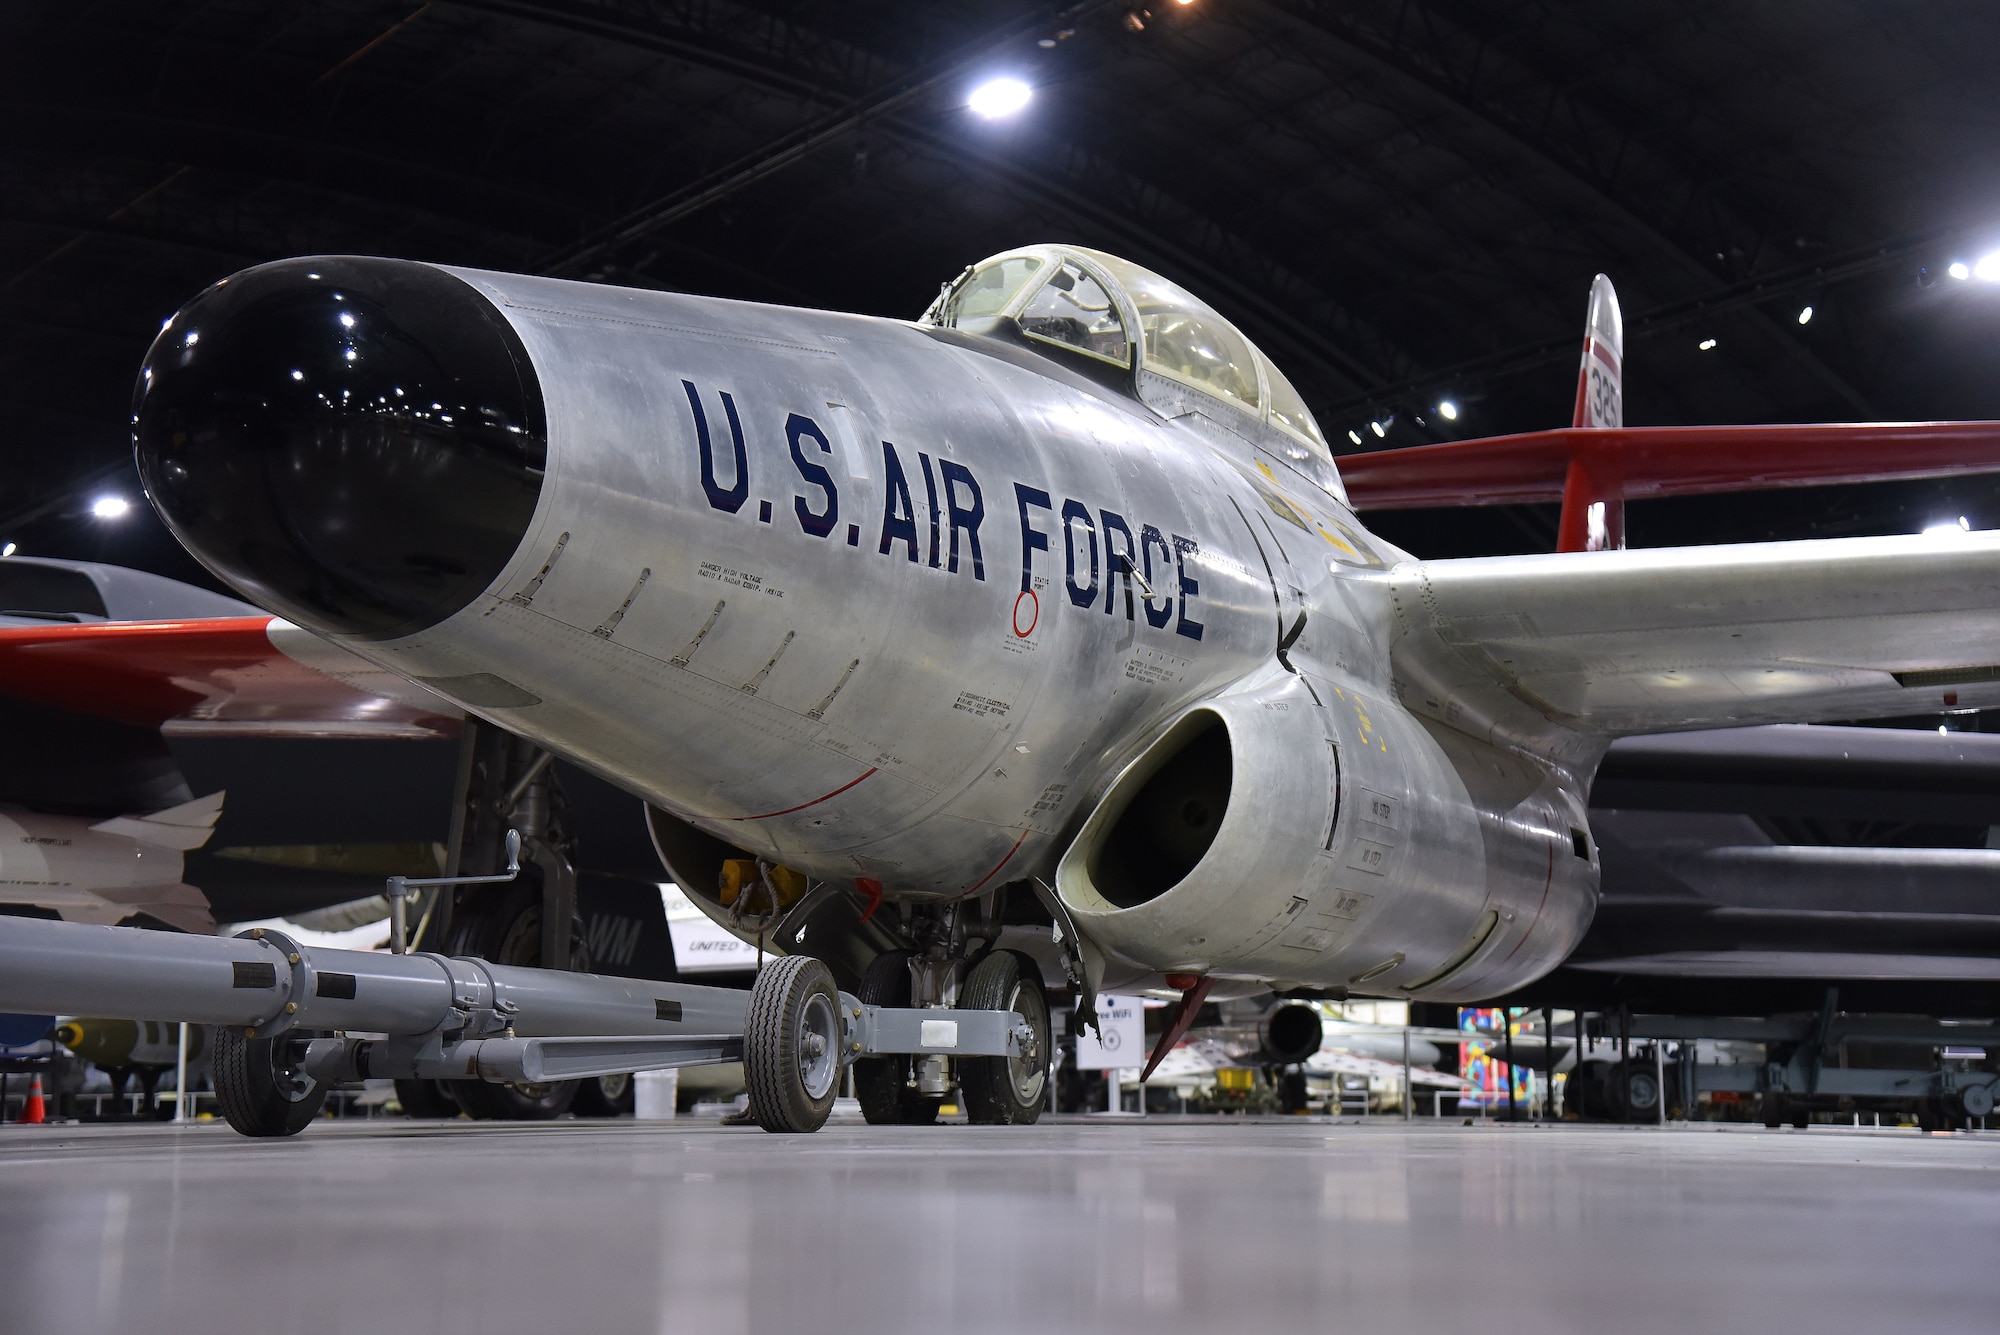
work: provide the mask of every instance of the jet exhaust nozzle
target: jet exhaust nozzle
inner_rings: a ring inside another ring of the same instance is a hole
[[[261,265],[214,284],[178,312],[155,339],[135,390],[133,425],[137,464],[148,494],[167,526],[206,567],[260,605],[319,632],[390,640],[433,626],[472,602],[499,575],[527,531],[541,491],[549,443],[542,389],[525,346],[500,310],[467,282],[429,264],[377,258],[321,257]]]

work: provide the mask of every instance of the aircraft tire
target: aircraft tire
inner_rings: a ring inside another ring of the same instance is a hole
[[[447,1083],[432,1079],[407,1078],[394,1081],[396,1093],[406,1115],[413,1118],[430,1119],[447,1119],[459,1117],[462,1111]]]
[[[473,956],[499,964],[541,967],[540,919],[542,898],[539,884],[526,878],[491,899],[458,908],[444,953],[454,956]],[[466,1115],[475,1120],[551,1121],[571,1109],[581,1081],[560,1081],[535,1084],[498,1084],[477,1080],[452,1081],[452,1096]],[[571,970],[589,972],[590,962],[584,940],[584,926],[580,917],[572,918]]]
[[[751,993],[743,1041],[745,1074],[750,1114],[766,1131],[777,1133],[808,1133],[818,1130],[827,1119],[839,1090],[841,1029],[839,992],[828,966],[811,956],[787,956],[772,961],[761,971]]]
[[[635,1080],[629,1072],[580,1080],[571,1110],[579,1117],[612,1118],[632,1115],[635,1108]]]
[[[326,1085],[301,1073],[279,1068],[291,1043],[311,1035],[290,1033],[274,1038],[250,1038],[234,1026],[218,1026],[211,1073],[218,1104],[227,1123],[241,1134],[259,1138],[294,1136],[318,1116],[329,1092]]]
[[[1649,1123],[1660,1117],[1660,1104],[1666,1094],[1651,1063],[1634,1062],[1620,1064],[1614,1071],[1614,1097],[1618,1103],[1618,1119],[1628,1122]]]
[[[923,1096],[909,1087],[912,1059],[906,1055],[858,1059],[852,1066],[855,1093],[866,1121],[872,1125],[919,1125],[935,1123],[942,1100]],[[911,983],[909,970],[910,950],[890,950],[877,955],[864,973],[857,992],[858,999],[865,1005],[903,1007],[910,1003]]]
[[[1038,1118],[1047,1099],[1048,1068],[1047,1056],[1051,1025],[1038,965],[1017,951],[992,950],[970,969],[960,990],[958,1008],[1008,1011],[1021,1014],[1035,1033],[1034,1050],[1017,1057],[967,1057],[958,1061],[961,1101],[970,1123],[984,1125],[1033,1124]]]
[[[1310,1102],[1306,1076],[1302,1069],[1284,1071],[1275,1082],[1279,1111],[1288,1115],[1309,1112]],[[1334,1098],[1336,1104],[1339,1097],[1337,1092]]]

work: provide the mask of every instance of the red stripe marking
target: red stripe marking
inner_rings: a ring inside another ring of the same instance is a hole
[[[852,788],[878,771],[878,767],[871,767],[855,779],[828,793],[804,803],[780,810],[758,815],[730,818],[734,821],[747,821],[767,819],[793,813],[820,804]]]
[[[984,876],[964,893],[968,895],[976,892],[995,876],[1011,858],[1025,840],[1028,830],[1023,830],[1020,836],[1000,861]]]
[[[1589,341],[1588,346],[1589,351],[1615,373],[1619,370],[1618,362],[1605,344],[1593,338]]]

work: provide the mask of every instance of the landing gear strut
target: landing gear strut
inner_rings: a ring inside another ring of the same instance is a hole
[[[869,1124],[929,1124],[936,1121],[944,1090],[929,1095],[918,1088],[917,1066],[932,1059],[920,1056],[894,1055],[859,1059],[853,1065],[854,1093]],[[866,971],[856,995],[864,1004],[902,1008],[911,1005],[911,950],[891,950],[878,955]]]

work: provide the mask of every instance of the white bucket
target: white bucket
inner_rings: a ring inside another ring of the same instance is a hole
[[[634,1115],[636,1120],[645,1121],[672,1120],[676,1115],[679,1070],[675,1069],[641,1071],[634,1074]]]

